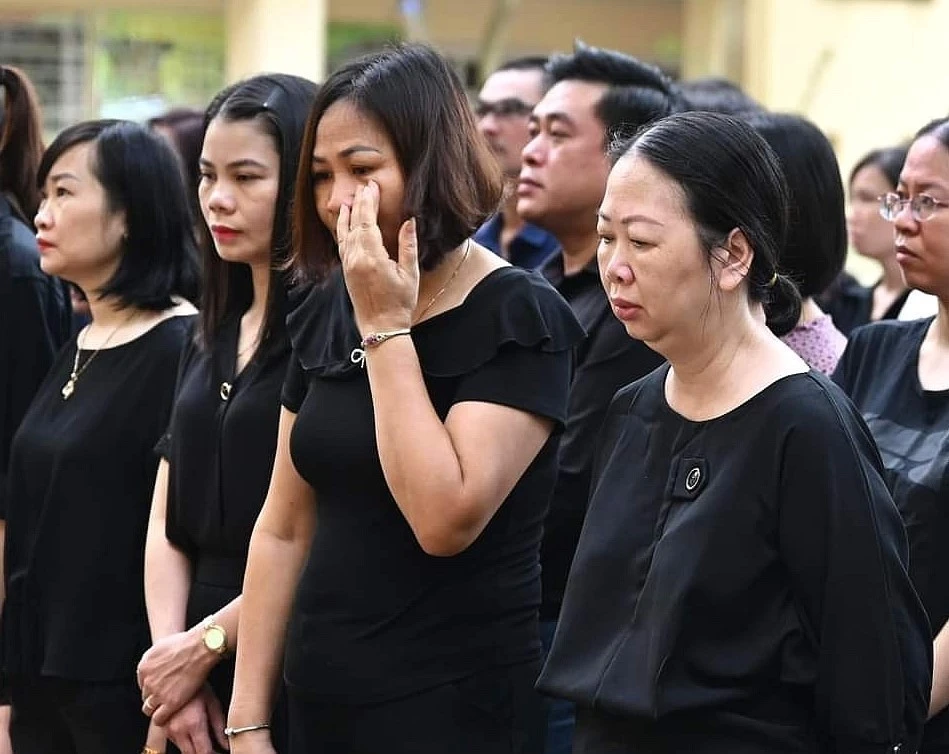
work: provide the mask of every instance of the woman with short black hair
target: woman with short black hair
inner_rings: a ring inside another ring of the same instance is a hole
[[[3,93],[0,109],[0,509],[4,504],[10,449],[13,436],[54,358],[71,333],[69,292],[66,284],[42,272],[31,219],[39,203],[36,177],[43,150],[41,114],[34,86],[22,70],[0,64],[0,89]],[[8,688],[0,689],[0,751],[10,751],[7,735],[9,717]],[[3,525],[0,521],[0,539]]]
[[[135,682],[135,664],[149,643],[143,591],[143,556],[150,495],[158,460],[153,449],[168,423],[180,353],[192,326],[194,308],[182,300],[195,292],[194,240],[178,164],[168,144],[139,125],[115,120],[80,123],[62,132],[44,155],[38,174],[43,196],[35,220],[43,270],[78,285],[89,299],[92,321],[58,355],[14,438],[9,471],[4,566],[6,598],[3,608],[3,668],[10,679],[12,698],[11,740],[15,751],[27,754],[118,754],[163,744],[161,732],[149,729]]]
[[[569,578],[560,623],[538,688],[579,705],[574,754],[745,754],[915,751],[925,716],[932,658],[928,622],[907,574],[907,549],[902,524],[882,478],[883,468],[867,429],[842,392],[777,338],[797,323],[801,303],[795,285],[776,268],[787,229],[788,193],[776,154],[745,122],[713,113],[690,113],[664,118],[618,149],[600,213],[598,257],[603,284],[626,331],[668,359],[668,365],[617,392],[605,421],[587,516]]]
[[[746,119],[773,149],[780,161],[790,194],[788,233],[777,259],[778,268],[798,285],[802,300],[801,316],[795,327],[783,336],[784,341],[811,367],[827,375],[832,373],[846,345],[846,338],[836,327],[830,315],[823,312],[817,302],[817,297],[831,286],[844,267],[847,250],[846,222],[844,211],[844,191],[834,150],[828,138],[814,123],[795,115],[760,112],[746,115]]]
[[[252,536],[245,580],[234,695],[228,719],[233,754],[273,752],[268,727],[281,664],[287,686],[291,753],[374,754],[505,754],[542,751],[543,710],[533,690],[540,654],[538,615],[540,596],[539,552],[543,521],[556,472],[556,428],[565,418],[571,347],[583,334],[566,303],[540,277],[511,266],[469,236],[497,206],[502,188],[499,170],[476,126],[458,77],[444,59],[424,46],[402,46],[350,63],[323,83],[309,120],[294,199],[295,229],[294,257],[301,274],[319,275],[318,284],[287,320],[293,352],[284,391],[274,471],[268,495]]]
[[[43,273],[31,219],[40,203],[36,179],[43,151],[41,117],[35,92],[29,79],[17,68],[0,65],[0,90],[4,91],[0,120],[0,501],[6,494],[6,472],[13,435],[56,354],[70,335],[70,299],[65,283]]]

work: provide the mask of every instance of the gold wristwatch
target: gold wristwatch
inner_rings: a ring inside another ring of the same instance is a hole
[[[214,621],[214,615],[209,615],[201,622],[203,644],[209,651],[222,656],[228,652],[227,637],[225,629]]]

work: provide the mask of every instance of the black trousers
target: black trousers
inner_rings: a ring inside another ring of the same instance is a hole
[[[365,706],[324,704],[300,689],[288,688],[290,740],[289,754],[542,754],[546,719],[541,698],[533,688],[540,667],[532,663],[510,668],[493,669],[407,697],[378,704]]]
[[[11,681],[12,711],[10,725],[11,743],[15,754],[126,754],[140,752],[145,743],[149,721],[141,712],[142,700],[135,682],[99,683],[41,677],[26,679],[17,678]]]

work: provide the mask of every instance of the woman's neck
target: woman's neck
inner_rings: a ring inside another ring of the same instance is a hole
[[[90,293],[87,297],[92,324],[98,329],[108,329],[118,327],[140,315],[142,310],[134,306],[122,307],[119,301],[113,296],[102,298]]]
[[[940,298],[936,318],[930,326],[921,345],[918,357],[917,367],[919,381],[924,390],[931,391],[943,391],[949,389],[949,300]]]
[[[949,350],[949,299],[938,298],[938,310],[934,321],[926,337],[936,346],[941,349]]]
[[[802,301],[801,312],[798,324],[803,325],[810,323],[824,316],[824,312],[812,297],[807,297]]]
[[[807,371],[807,366],[769,331],[760,305],[752,308],[745,307],[729,317],[718,317],[716,322],[707,322],[700,332],[688,343],[682,342],[675,352],[667,354],[672,368],[666,384],[666,396],[671,407],[686,418],[699,421],[717,417],[737,407],[778,379],[789,374]],[[714,332],[718,337],[709,337]]]
[[[881,261],[882,275],[878,284],[887,291],[896,294],[902,293],[907,287],[899,264],[894,255]]]
[[[252,302],[244,316],[247,321],[256,322],[259,327],[265,317],[271,281],[271,266],[267,263],[250,265],[252,284]]]

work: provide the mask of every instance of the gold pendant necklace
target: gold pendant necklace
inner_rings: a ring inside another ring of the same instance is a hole
[[[77,348],[72,369],[69,377],[67,381],[63,386],[61,390],[62,400],[67,400],[73,395],[78,379],[95,357],[112,339],[119,330],[130,322],[136,313],[134,310],[131,315],[113,329],[106,339],[79,368],[79,362],[80,354],[83,349],[85,338],[91,328],[91,325],[84,330],[81,338],[77,343]]]
[[[235,372],[234,383],[242,370],[240,363],[241,358],[259,345],[260,331],[262,324],[259,324],[257,335],[252,339],[251,343],[243,349],[238,351],[235,361]],[[224,381],[220,384],[219,393],[220,398],[225,402],[229,400],[234,382]],[[238,345],[239,343],[239,333],[238,335]],[[245,363],[244,368],[248,367]]]

